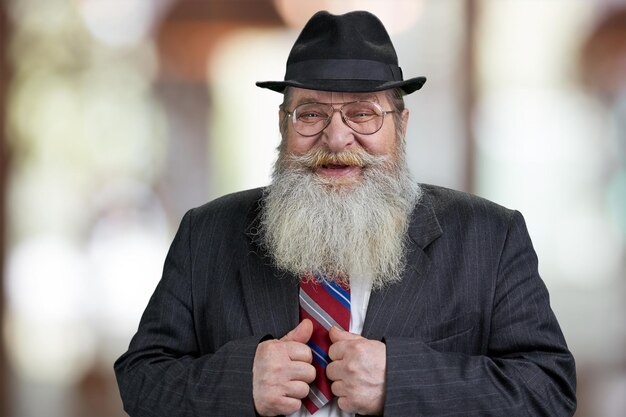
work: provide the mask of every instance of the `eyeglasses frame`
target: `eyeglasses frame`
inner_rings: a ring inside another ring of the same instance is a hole
[[[332,103],[310,102],[301,103],[294,107],[293,111],[289,111],[283,108],[280,109],[286,113],[291,120],[295,132],[304,137],[312,137],[318,135],[326,129],[329,125],[335,113],[339,110],[343,123],[356,133],[360,135],[373,135],[382,129],[386,115],[390,113],[395,113],[397,110],[384,110],[380,104],[374,101],[368,100],[357,100],[352,102],[340,103]],[[382,119],[382,122],[379,128],[373,132],[369,133],[362,133],[357,131],[347,122],[345,114],[343,113],[343,109],[346,105],[350,105],[356,103],[360,103],[362,102],[372,104],[380,110]],[[296,113],[295,111],[298,107],[310,104],[319,104],[332,107],[333,112],[326,120],[323,128],[319,132],[308,135],[301,134],[295,127],[296,119]],[[342,105],[338,108],[334,107],[338,105]]]

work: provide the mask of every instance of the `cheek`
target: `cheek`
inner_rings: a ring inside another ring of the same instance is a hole
[[[365,149],[370,153],[374,155],[384,155],[388,153],[388,148],[381,143],[379,142],[371,141],[366,144],[364,144]]]
[[[395,138],[385,135],[374,135],[362,138],[359,141],[362,147],[369,153],[375,155],[388,155],[394,153],[396,147],[395,142]]]
[[[293,154],[300,155],[306,153],[311,150],[316,142],[314,138],[301,137],[301,136],[296,137],[289,135],[287,139],[286,147],[286,151]]]

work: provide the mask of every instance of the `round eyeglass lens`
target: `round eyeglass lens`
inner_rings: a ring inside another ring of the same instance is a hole
[[[359,101],[344,104],[341,108],[335,109],[331,104],[315,103],[308,103],[302,104],[296,107],[293,112],[292,119],[295,131],[304,136],[313,136],[318,134],[327,127],[335,111],[340,111],[344,123],[356,132],[362,134],[372,134],[377,132],[382,126],[384,117],[384,113],[381,107],[376,103],[368,101]]]
[[[344,120],[348,126],[358,133],[365,134],[372,134],[378,131],[382,126],[384,113],[377,103],[366,101],[359,101],[344,105],[341,109]]]
[[[319,103],[305,103],[296,107],[293,112],[293,124],[296,131],[304,136],[312,136],[317,134],[326,128],[334,111],[333,107],[331,105]]]

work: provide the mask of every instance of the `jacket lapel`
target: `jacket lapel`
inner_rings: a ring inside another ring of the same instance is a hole
[[[270,335],[276,338],[280,338],[297,325],[299,313],[298,304],[298,282],[294,277],[280,274],[276,269],[270,266],[268,258],[261,258],[250,252],[242,266],[241,277],[243,295],[249,321],[255,335]]]
[[[415,312],[419,307],[420,297],[430,264],[430,260],[425,252],[426,247],[443,233],[435,213],[429,196],[424,193],[414,211],[408,232],[410,238],[407,257],[407,265],[401,281],[378,291],[372,291],[364,324],[362,335],[367,338],[379,340],[386,336],[409,336],[415,325],[406,319],[414,316]]]
[[[260,206],[259,202],[254,203],[248,215],[248,226],[245,232],[249,240],[249,248],[241,265],[241,278],[242,290],[249,321],[255,335],[270,335],[279,338],[298,325],[299,312],[298,299],[298,282],[293,275],[282,273],[271,265],[271,259],[261,249],[256,242],[256,237],[258,233]]]

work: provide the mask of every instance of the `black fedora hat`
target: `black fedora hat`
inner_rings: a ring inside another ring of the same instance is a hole
[[[287,86],[326,91],[351,92],[370,92],[396,88],[400,88],[405,94],[409,94],[421,88],[426,80],[425,76],[404,80],[394,47],[386,30],[381,21],[374,15],[365,11],[356,11],[340,15],[333,15],[325,11],[321,11],[313,15],[303,29],[292,48],[287,61],[284,81],[272,81],[256,82],[257,86],[282,93]]]

